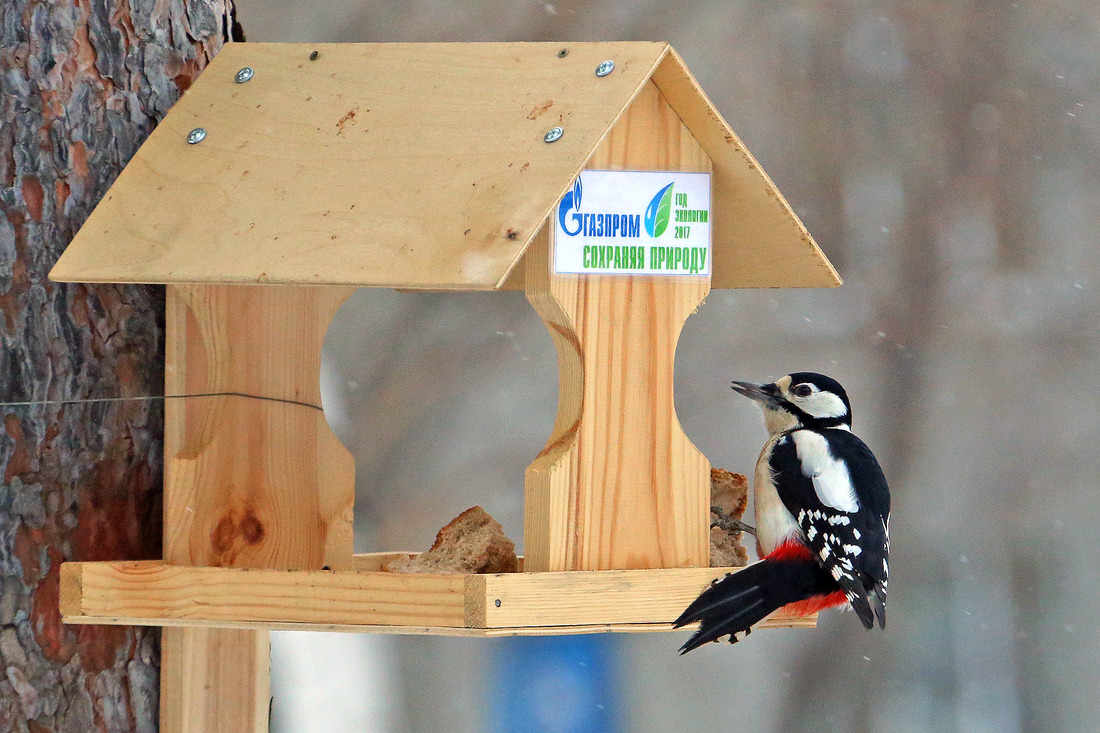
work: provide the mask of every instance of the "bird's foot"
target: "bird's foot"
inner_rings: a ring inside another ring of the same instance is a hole
[[[711,522],[711,527],[718,527],[726,531],[741,532],[756,536],[756,532],[755,528],[741,521],[734,519],[728,515],[718,506],[711,506],[711,512],[719,518]]]

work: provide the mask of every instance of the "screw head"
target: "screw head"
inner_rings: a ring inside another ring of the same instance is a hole
[[[248,82],[254,76],[254,70],[250,67],[243,67],[235,74],[235,81],[240,84]]]
[[[315,50],[310,53],[309,58],[310,61],[316,60],[319,56],[319,51]]]
[[[544,136],[544,142],[548,143],[552,143],[558,140],[563,136],[564,132],[563,128],[559,126],[556,126],[547,131]]]
[[[190,131],[187,137],[187,142],[193,145],[202,142],[205,138],[207,134],[206,130],[201,127],[197,127]]]
[[[566,48],[562,48],[557,54],[558,58],[563,58],[567,56],[569,52],[570,51]]]
[[[502,603],[501,599],[495,599],[494,603],[495,607],[501,607]]]
[[[615,61],[608,59],[600,63],[597,67],[595,71],[596,76],[602,78],[610,74],[615,69]]]

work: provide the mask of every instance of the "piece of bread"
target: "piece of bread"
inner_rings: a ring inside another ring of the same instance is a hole
[[[474,506],[464,511],[438,532],[434,543],[427,552],[391,561],[382,566],[382,571],[402,573],[506,573],[519,571],[514,542],[505,535],[503,527],[480,506]]]
[[[745,476],[733,473],[724,469],[711,468],[711,506],[720,508],[727,519],[741,520],[747,505],[748,483]],[[748,554],[746,549],[741,543],[741,533],[712,526],[710,530],[710,567],[740,567],[748,564]],[[712,522],[717,521],[720,517],[712,511],[710,517]]]

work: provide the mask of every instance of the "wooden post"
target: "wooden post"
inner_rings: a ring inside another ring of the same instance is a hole
[[[320,408],[319,375],[321,346],[332,316],[354,289],[341,287],[185,285],[168,287],[166,326],[166,394],[235,393],[240,395],[169,400],[166,409],[165,444],[164,557],[174,565],[296,569],[352,569],[353,458],[330,430]],[[197,733],[201,731],[266,731],[269,705],[269,648],[267,631],[189,628],[163,630],[161,721],[165,733]]]
[[[526,288],[528,297],[548,326],[557,347],[560,373],[559,413],[550,442],[526,471],[525,562],[528,571],[624,569],[705,566],[709,565],[709,464],[681,430],[674,408],[673,371],[677,340],[686,318],[701,304],[710,289],[710,277],[560,275],[552,274],[552,226],[549,222],[527,253]],[[586,165],[590,169],[711,171],[710,160],[652,82],[648,82]]]

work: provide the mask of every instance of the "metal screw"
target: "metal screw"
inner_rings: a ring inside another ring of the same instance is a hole
[[[319,51],[314,50],[310,53],[309,58],[310,61],[316,60],[319,56]]]
[[[206,130],[201,127],[197,127],[190,131],[187,137],[187,142],[193,145],[202,142],[205,138],[207,134]]]
[[[563,58],[567,56],[569,52],[570,51],[566,48],[562,48],[558,53],[557,55],[559,58]]]
[[[243,67],[235,74],[235,81],[240,84],[248,82],[254,76],[254,70],[250,67]]]
[[[615,67],[615,62],[609,59],[600,63],[597,67],[595,73],[597,77],[605,77],[613,71]]]
[[[501,608],[502,603],[500,599],[495,599],[495,606],[499,608],[500,606]]]
[[[547,131],[544,136],[544,142],[548,143],[552,143],[558,140],[563,136],[564,132],[563,128],[559,126],[556,126]]]

